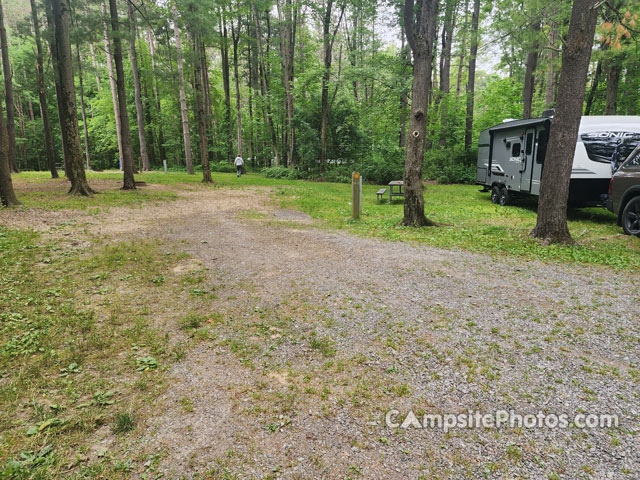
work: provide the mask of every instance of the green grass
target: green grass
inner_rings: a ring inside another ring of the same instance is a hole
[[[600,207],[569,211],[569,228],[578,244],[573,246],[560,245],[542,246],[539,241],[530,238],[529,233],[535,225],[537,212],[535,199],[519,199],[514,206],[502,207],[492,204],[488,193],[481,193],[478,186],[456,185],[440,185],[428,186],[425,191],[425,214],[442,226],[437,227],[411,228],[399,226],[403,212],[402,200],[377,204],[375,192],[380,187],[371,185],[363,186],[363,214],[357,222],[350,218],[350,185],[296,182],[282,188],[279,193],[283,205],[301,210],[322,221],[329,227],[349,230],[360,235],[380,237],[388,240],[416,242],[443,248],[459,248],[492,255],[507,255],[547,261],[602,265],[623,269],[640,269],[640,239],[623,235],[621,228],[617,226],[614,215]]]
[[[440,185],[428,186],[425,191],[425,214],[442,226],[413,229],[399,226],[403,207],[400,198],[390,205],[387,201],[377,205],[375,193],[379,186],[366,184],[363,188],[363,216],[357,221],[350,219],[350,204],[351,186],[346,184],[269,179],[255,172],[237,179],[234,173],[214,173],[214,186],[200,186],[201,176],[174,172],[167,173],[152,172],[138,175],[137,179],[153,184],[173,185],[181,189],[214,188],[245,188],[255,186],[271,187],[275,198],[283,207],[299,209],[319,220],[322,225],[330,228],[345,229],[362,236],[383,238],[388,240],[414,242],[444,248],[459,248],[492,255],[503,255],[557,262],[600,265],[622,269],[640,269],[640,239],[624,236],[612,213],[600,208],[569,210],[569,227],[578,244],[573,246],[544,246],[528,236],[536,221],[536,200],[528,198],[517,200],[515,206],[503,207],[492,204],[488,193],[481,193],[478,186],[458,185]],[[98,195],[91,199],[73,198],[60,194],[48,201],[49,193],[18,194],[27,206],[49,206],[53,208],[88,208],[87,206],[133,205],[145,201],[165,201],[176,197],[173,191],[152,191],[142,188],[135,192],[111,191]],[[47,182],[47,174],[30,172],[17,175],[17,179],[30,183]],[[122,175],[118,172],[90,173],[88,179],[103,179],[120,180]]]
[[[174,361],[167,336],[154,325],[150,310],[144,303],[153,304],[156,313],[161,307],[155,299],[166,286],[155,286],[150,279],[167,272],[181,255],[167,255],[154,240],[146,240],[108,245],[94,245],[88,256],[61,243],[45,242],[34,232],[0,228],[0,398],[0,478],[62,478],[77,456],[86,452],[87,442],[101,426],[111,424],[113,431],[123,436],[134,427],[133,418],[121,410],[142,411],[151,394],[161,392],[164,384],[162,366]],[[144,372],[139,369],[139,358],[158,360],[154,363],[146,361]],[[144,383],[151,385],[145,391],[137,386]],[[113,474],[104,478],[127,478]]]

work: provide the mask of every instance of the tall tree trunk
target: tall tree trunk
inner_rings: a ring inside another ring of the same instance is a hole
[[[35,0],[30,0],[32,19],[34,30],[36,46],[36,74],[38,89],[41,116],[43,124],[43,130],[46,156],[48,165],[52,178],[58,178],[58,174],[56,164],[48,112],[46,90],[44,80],[44,72],[42,46],[39,23],[35,4]]]
[[[227,158],[230,162],[234,160],[233,151],[233,127],[231,119],[230,81],[230,76],[228,44],[228,34],[224,10],[222,10],[220,14],[220,22],[221,36],[220,43],[222,74],[224,95],[225,99],[225,119],[227,154]]]
[[[240,81],[238,69],[238,46],[240,38],[240,20],[238,23],[238,28],[236,29],[233,23],[231,23],[233,47],[233,61],[236,97],[237,135],[236,144],[237,142],[237,154],[243,156],[242,122],[240,85]]]
[[[24,113],[22,101],[21,97],[17,92],[15,106],[18,120],[18,124],[20,129],[20,134],[23,141],[20,146],[20,151],[22,158],[23,167],[29,169],[27,164],[28,160],[27,155],[27,147],[25,127]],[[21,166],[19,163],[18,165],[19,169]]]
[[[422,174],[424,162],[425,142],[427,131],[427,122],[428,100],[431,84],[433,53],[433,45],[435,37],[438,4],[436,0],[418,0],[417,5],[418,16],[414,12],[414,0],[405,0],[404,7],[404,26],[408,43],[413,53],[414,63],[411,110],[409,129],[410,133],[407,140],[404,176],[404,217],[401,225],[417,227],[435,224],[425,217]]]
[[[321,130],[320,134],[321,148],[320,165],[323,170],[326,168],[328,144],[328,129],[330,108],[329,101],[329,86],[331,74],[332,58],[332,53],[335,37],[344,13],[344,3],[341,8],[340,17],[332,34],[331,31],[331,25],[333,0],[327,0],[325,13],[323,19],[323,46],[324,68],[322,76],[321,109]]]
[[[619,83],[621,71],[621,67],[615,60],[611,60],[607,66],[607,75],[606,96],[605,115],[617,115],[617,103]]]
[[[280,21],[280,29],[283,75],[283,81],[285,92],[285,104],[288,146],[288,163],[293,169],[296,165],[295,152],[295,137],[294,114],[295,109],[293,92],[294,84],[294,70],[295,48],[298,7],[293,5],[291,0],[285,0],[284,7],[279,0],[277,4]]]
[[[202,69],[201,54],[200,50],[201,46],[201,42],[198,34],[193,34],[194,55],[195,59],[194,64],[194,83],[196,111],[196,116],[198,127],[198,141],[200,158],[203,176],[202,183],[210,183],[213,181],[211,175],[208,153],[208,143],[207,136],[205,106],[202,83],[203,74]]]
[[[134,175],[135,167],[130,135],[129,118],[128,118],[124,71],[123,65],[121,40],[116,0],[109,0],[111,27],[113,35],[113,58],[116,70],[116,82],[123,152],[122,167],[123,165],[123,190],[130,190],[136,188]]]
[[[101,86],[100,77],[98,73],[98,67],[96,59],[95,50],[93,45],[90,41],[89,45],[90,49],[90,53],[92,60],[92,64],[94,71],[96,83],[97,92],[99,93],[101,89]]]
[[[153,94],[156,106],[157,119],[162,119],[162,115],[160,99],[158,92],[155,56],[155,45],[152,33],[148,29],[147,34],[152,70],[152,86]],[[163,132],[162,121],[158,121],[158,148],[161,162],[167,159],[164,143],[164,136]]]
[[[456,98],[460,97],[461,89],[461,85],[464,67],[466,52],[466,43],[467,39],[469,22],[468,13],[469,0],[465,0],[464,10],[464,22],[462,30],[462,38],[460,46],[459,61],[457,76],[456,94]]]
[[[152,125],[152,100],[148,92],[147,80],[142,83],[143,93],[145,101],[144,106],[146,135],[149,139],[148,148],[149,162],[157,166],[157,159],[155,145],[155,137]]]
[[[440,134],[440,145],[445,146],[450,135],[451,129],[449,115],[449,104],[447,96],[450,92],[451,62],[451,56],[453,33],[455,22],[454,16],[457,8],[457,0],[448,0],[446,3],[446,8],[442,36],[442,51],[440,61],[440,91],[444,100],[440,106],[441,125]]]
[[[206,47],[203,41],[201,39],[201,55],[200,53],[203,85],[203,92],[204,110],[206,126],[208,134],[208,145],[212,147],[208,150],[209,162],[213,161],[214,157],[213,146],[214,148],[214,126],[217,130],[217,120],[213,114],[213,110],[211,96],[209,74]],[[216,150],[215,154],[218,161],[222,161]]]
[[[2,105],[2,101],[0,99],[0,202],[3,206],[8,207],[15,206],[20,204],[15,194],[12,183],[8,157],[9,143]]]
[[[109,36],[108,17],[105,0],[102,1],[102,6],[104,33],[104,43],[110,84],[111,94],[113,105],[117,139],[120,168],[122,168],[124,155],[123,142],[122,140],[118,98],[115,73],[113,65],[113,59],[111,47],[111,42]]]
[[[28,96],[27,101],[29,119],[31,127],[33,140],[34,142],[37,137],[35,119],[33,104],[31,97],[32,96]],[[40,151],[36,146],[33,150],[37,161],[37,171],[42,171],[41,162]],[[26,69],[23,68],[23,79],[26,85],[27,79]]]
[[[354,11],[351,16],[352,28],[350,32],[349,23],[346,19],[345,21],[346,43],[348,51],[348,55],[349,61],[354,71],[358,68],[358,59],[360,58],[358,48],[361,43],[357,40],[362,37],[360,30],[362,27],[360,20],[362,12],[362,7],[359,3],[354,6]],[[359,86],[358,78],[354,75],[352,82],[352,86],[354,97],[356,101],[360,101]]]
[[[531,236],[555,243],[573,243],[567,224],[567,205],[571,173],[582,112],[588,70],[598,14],[596,6],[599,0],[574,0],[567,39],[563,49],[557,106],[550,134],[544,168],[542,173],[537,222]]]
[[[62,132],[64,128],[63,121],[62,91],[60,83],[60,76],[59,67],[57,61],[57,48],[55,34],[55,25],[51,3],[50,1],[44,1],[45,11],[49,34],[49,55],[52,60],[51,63],[54,80],[55,95],[56,101],[56,107],[58,115],[58,123],[60,130],[62,139]],[[65,142],[62,140],[63,159],[63,168],[68,181],[69,180],[67,164],[69,156],[66,152]]]
[[[212,129],[213,125],[217,125],[217,122],[213,113],[210,89],[210,84],[206,48],[204,42],[201,42],[201,56],[200,54],[203,76],[203,85],[204,105],[207,124],[207,129]],[[210,159],[211,157],[211,151],[210,153]]]
[[[87,183],[86,174],[84,169],[79,131],[78,127],[76,97],[69,29],[69,4],[64,0],[50,0],[54,26],[55,46],[56,57],[55,62],[58,66],[58,72],[60,88],[60,96],[59,100],[61,119],[61,134],[64,147],[66,174],[71,183],[70,194],[87,195],[94,193]]]
[[[479,35],[478,31],[479,27],[480,0],[474,0],[474,8],[472,16],[472,25],[471,44],[469,62],[468,80],[466,89],[467,95],[466,103],[467,107],[466,111],[465,130],[465,150],[467,151],[471,148],[473,129],[474,100],[475,92],[475,78],[476,62],[479,39]]]
[[[595,99],[599,84],[602,74],[603,67],[602,66],[602,61],[598,60],[590,89],[587,97],[584,115],[586,116],[590,115],[593,104],[593,102]]]
[[[143,171],[150,171],[150,166],[145,135],[145,127],[141,85],[138,65],[136,48],[137,32],[136,20],[132,2],[127,0],[127,9],[129,24],[129,39],[130,61],[132,69],[132,73],[134,82],[134,98],[136,109],[136,114],[141,162]]]
[[[8,135],[8,155],[10,168],[12,172],[17,173],[18,171],[16,159],[16,146],[15,127],[14,110],[13,87],[11,67],[9,59],[8,48],[8,43],[6,31],[4,23],[4,15],[1,0],[0,1],[0,42],[4,81],[7,118],[6,126]]]
[[[179,92],[181,111],[182,128],[184,141],[185,157],[185,161],[188,174],[194,174],[190,135],[189,131],[188,116],[186,101],[184,73],[180,35],[180,31],[178,25],[178,16],[177,9],[174,4],[172,8],[173,19],[174,23],[174,31],[176,46],[179,84]]]
[[[259,19],[254,1],[251,0],[252,13],[256,32],[258,61],[258,67],[265,114],[265,118],[271,140],[271,144],[275,158],[275,165],[280,166],[280,155],[275,127],[273,121],[271,108],[269,98],[269,82],[264,59],[264,52],[262,40],[262,36]]]
[[[526,63],[525,76],[523,90],[523,118],[527,119],[531,118],[532,112],[532,106],[535,88],[535,76],[538,60],[539,41],[538,37],[541,25],[537,20],[532,26],[531,34],[534,36],[527,56]]]
[[[256,86],[255,61],[255,50],[252,46],[252,44],[249,40],[247,47],[247,64],[249,72],[247,82],[249,90],[248,103],[249,112],[250,134],[251,166],[255,167],[257,148],[256,131],[253,110],[253,93]],[[251,37],[251,32],[248,33]]]
[[[550,108],[555,105],[556,97],[556,92],[557,78],[555,65],[557,60],[558,54],[555,46],[557,39],[557,32],[555,22],[551,21],[549,24],[549,39],[547,57],[547,67],[545,87],[545,104],[546,108]]]
[[[88,171],[91,167],[89,147],[89,139],[86,113],[84,99],[84,93],[83,80],[81,59],[80,54],[80,50],[78,44],[76,44],[76,55],[78,67],[79,91],[80,95],[81,113],[83,125],[84,140],[85,152],[86,168]]]

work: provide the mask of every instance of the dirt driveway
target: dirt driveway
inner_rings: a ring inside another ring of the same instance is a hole
[[[160,413],[148,425],[139,447],[161,454],[158,467],[169,477],[260,478],[269,476],[291,478],[555,478],[639,478],[640,423],[638,277],[607,272],[601,269],[551,265],[365,239],[315,228],[312,220],[300,212],[280,210],[269,200],[266,191],[242,190],[220,194],[195,195],[158,216],[148,227],[148,234],[180,244],[207,269],[216,298],[211,300],[211,312],[219,313],[214,342],[203,342],[171,371],[173,386],[155,407]],[[553,415],[609,414],[618,416],[617,428],[510,428],[423,428],[388,428],[384,415],[395,408],[400,423],[411,410],[422,420],[421,414],[494,413],[501,409],[519,415],[547,413],[553,426]]]
[[[304,213],[278,209],[265,189],[181,193],[181,199],[166,206],[151,206],[131,222],[120,208],[91,221],[92,233],[145,235],[185,249],[206,278],[209,294],[203,314],[210,319],[209,334],[169,371],[171,387],[151,407],[155,413],[127,449],[156,456],[137,473],[151,479],[161,472],[165,478],[552,478],[637,479],[640,474],[640,366],[639,277],[593,268],[554,265],[368,239],[318,228]],[[460,423],[447,429],[430,426],[389,427],[384,419],[400,424],[411,411],[421,423],[425,414],[491,415],[503,410],[514,416],[514,426],[466,428]],[[616,415],[618,426],[553,428],[553,419],[565,414],[571,423],[576,415]],[[517,417],[541,412],[541,428],[518,426]],[[191,311],[188,298],[175,298],[176,308]]]

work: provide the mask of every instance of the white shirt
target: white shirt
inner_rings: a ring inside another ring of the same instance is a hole
[[[235,158],[235,163],[234,161],[235,166],[242,166],[244,165],[244,161],[243,161],[242,157],[239,156]]]

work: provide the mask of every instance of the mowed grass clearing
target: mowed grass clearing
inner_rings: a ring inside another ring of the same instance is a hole
[[[626,236],[616,224],[614,215],[602,208],[574,209],[569,210],[569,228],[578,244],[571,246],[545,246],[528,236],[536,221],[537,205],[535,198],[521,198],[508,208],[492,204],[488,193],[481,192],[477,185],[430,185],[425,188],[425,214],[442,226],[413,229],[399,226],[403,208],[401,198],[389,204],[387,198],[380,205],[376,201],[377,185],[363,185],[363,215],[357,222],[350,218],[351,185],[345,184],[274,179],[267,178],[258,173],[251,173],[238,179],[233,173],[213,173],[215,184],[209,187],[200,185],[201,176],[175,172],[166,174],[158,172],[140,174],[136,178],[152,185],[165,185],[167,189],[157,190],[143,187],[134,192],[125,192],[115,189],[108,190],[90,199],[70,198],[58,192],[53,198],[47,193],[33,191],[34,184],[52,182],[44,172],[17,174],[17,182],[31,186],[30,191],[19,195],[26,207],[57,208],[94,208],[168,201],[176,197],[176,190],[204,188],[245,188],[253,186],[272,187],[275,199],[285,208],[296,208],[319,220],[321,225],[331,228],[348,230],[359,235],[378,237],[395,241],[409,241],[444,248],[460,248],[486,254],[516,256],[531,260],[556,261],[567,263],[590,264],[633,270],[640,268],[640,239]],[[117,172],[90,173],[89,181],[121,181],[121,174]]]

